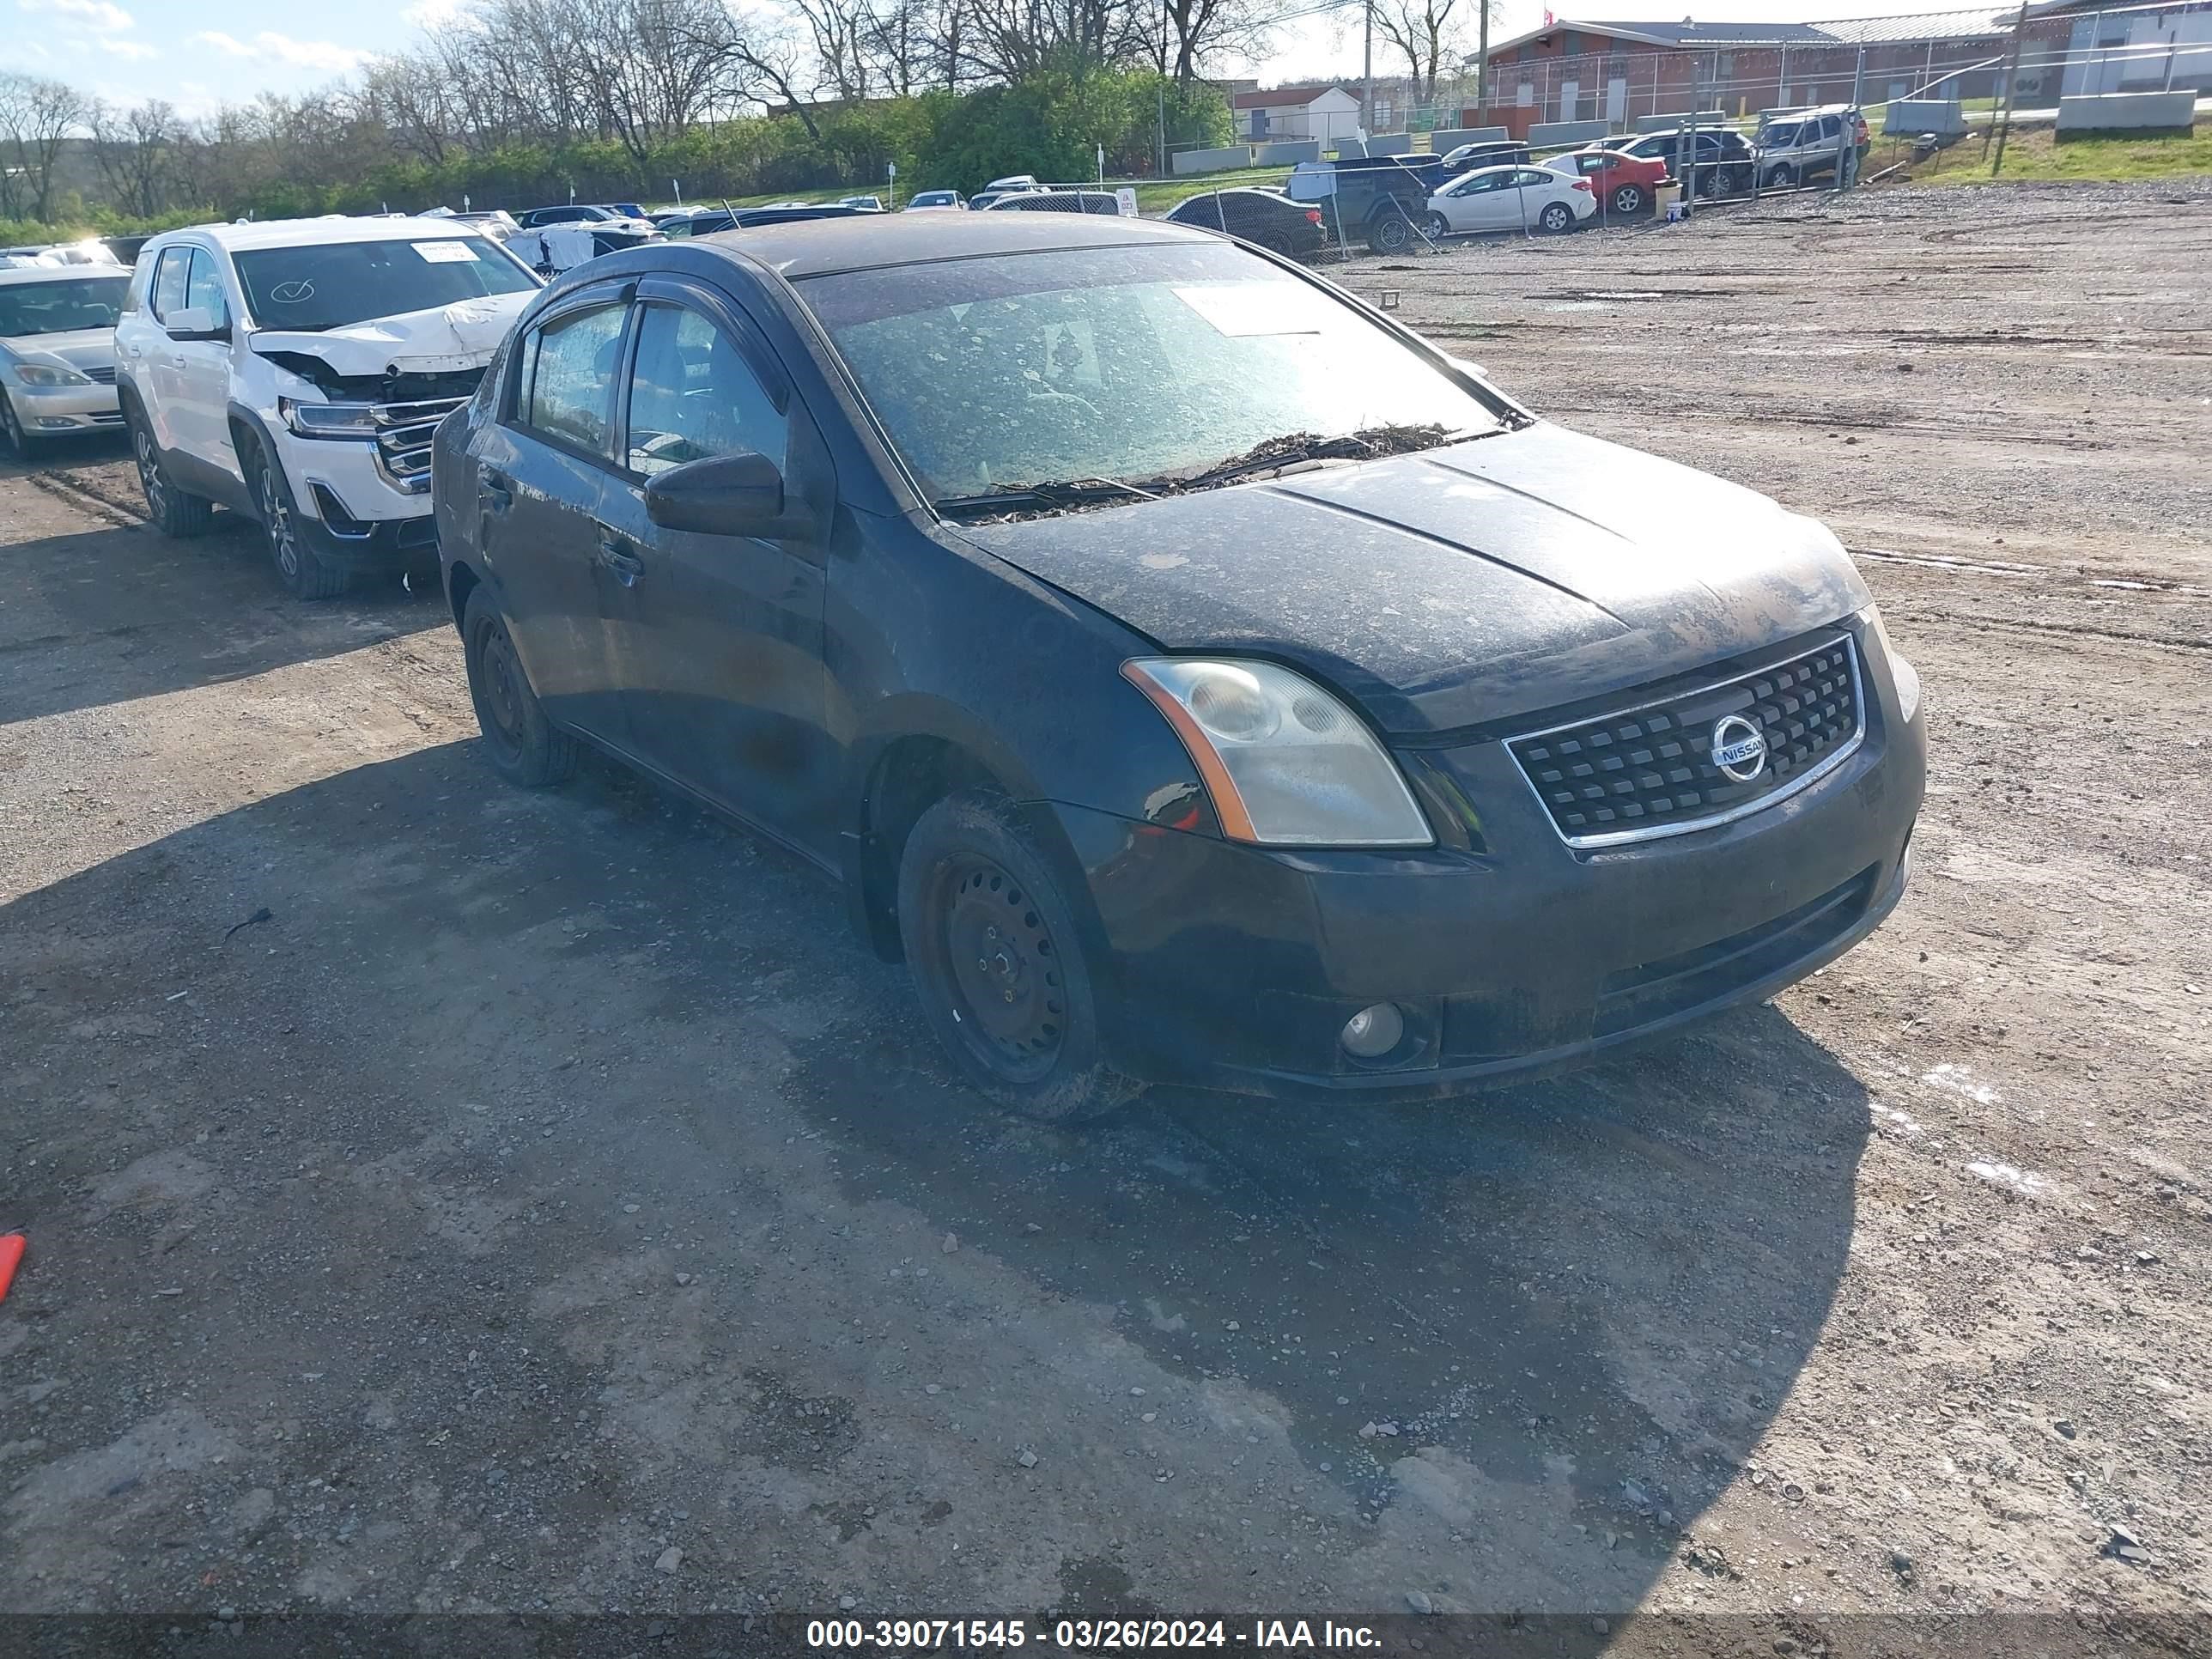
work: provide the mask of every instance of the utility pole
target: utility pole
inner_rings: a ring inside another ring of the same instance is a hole
[[[1478,125],[1486,122],[1488,105],[1488,91],[1487,83],[1492,0],[1480,0],[1480,7],[1479,30],[1477,92],[1476,101]]]
[[[2012,112],[2014,106],[2019,66],[2024,43],[2025,25],[2027,20],[2030,0],[2023,0],[2014,27],[2005,77],[2004,100],[1996,128],[1996,151],[1990,177],[1996,178],[2001,171]]]
[[[1363,142],[1373,137],[1374,109],[1372,79],[1372,56],[1374,26],[1374,0],[1365,0],[1364,16],[1363,86],[1362,91],[1360,122]]]
[[[1161,10],[1162,36],[1161,77],[1158,89],[1158,158],[1156,177],[1168,177],[1168,167],[1165,131],[1164,92],[1170,50],[1169,40],[1170,24],[1167,0],[1162,0]]]

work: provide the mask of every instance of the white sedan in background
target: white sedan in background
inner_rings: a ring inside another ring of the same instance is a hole
[[[1505,231],[1562,233],[1592,217],[1597,208],[1589,180],[1529,166],[1505,165],[1475,169],[1454,179],[1430,197],[1425,228],[1432,239],[1452,234]]]

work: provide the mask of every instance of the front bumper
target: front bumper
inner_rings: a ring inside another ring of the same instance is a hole
[[[95,384],[47,389],[11,386],[6,392],[26,432],[32,436],[53,436],[121,429],[124,423],[114,385]]]
[[[1472,799],[1484,804],[1482,850],[1368,853],[1264,850],[1061,805],[1052,809],[1081,867],[1093,902],[1103,1031],[1118,1065],[1141,1079],[1288,1097],[1413,1099],[1462,1094],[1483,1083],[1564,1068],[1769,995],[1839,956],[1875,928],[1902,896],[1925,769],[1923,729],[1899,722],[1886,668],[1878,677],[1866,739],[1844,765],[1800,793],[1734,823],[1632,845],[1577,852],[1560,841],[1500,743],[1478,744],[1456,758]],[[1407,1041],[1381,1063],[1354,1060],[1337,1042],[1345,1021],[1364,1006],[1387,1000],[1405,1012]]]
[[[323,560],[351,572],[393,571],[435,560],[436,538],[429,495],[397,489],[380,465],[374,444],[365,441],[295,439],[283,444],[285,468],[297,507],[295,524]]]

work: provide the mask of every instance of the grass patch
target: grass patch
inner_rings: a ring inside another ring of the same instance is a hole
[[[2089,182],[2120,182],[2212,173],[2212,129],[2201,125],[2191,137],[2070,138],[2061,143],[2051,128],[2014,129],[2008,137],[2001,181],[2074,180]],[[1966,184],[1990,182],[1990,165],[1981,158],[1982,143],[1976,135],[1913,172],[1917,183]]]

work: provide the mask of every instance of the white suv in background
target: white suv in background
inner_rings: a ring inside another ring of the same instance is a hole
[[[510,325],[540,284],[528,267],[473,227],[443,219],[337,217],[201,227],[155,236],[141,251],[115,336],[117,389],[151,517],[170,536],[201,534],[218,502],[258,519],[285,586],[301,599],[333,596],[358,572],[395,571],[435,560],[428,473],[430,437],[438,420],[471,395]]]

